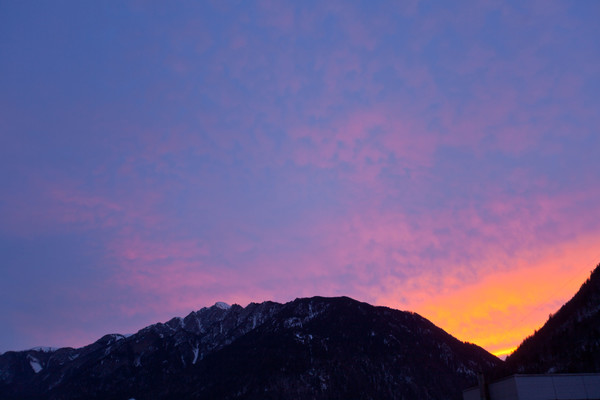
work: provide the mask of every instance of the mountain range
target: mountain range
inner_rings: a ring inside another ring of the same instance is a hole
[[[8,352],[0,356],[0,392],[4,399],[140,399],[168,398],[213,399],[353,399],[459,399],[463,388],[476,383],[476,374],[481,370],[490,371],[502,362],[476,345],[459,341],[418,314],[373,306],[344,297],[336,298],[301,298],[285,304],[266,302],[245,307],[220,303],[179,318],[149,326],[130,336],[111,334],[84,348],[36,349],[20,352]]]
[[[418,314],[370,305],[346,297],[328,298],[321,297],[303,298],[284,304],[272,302],[252,303],[245,307],[220,303],[191,313],[184,318],[176,318],[149,326],[132,335],[110,334],[83,348],[41,348],[0,354],[0,399],[10,399],[198,399],[461,399],[462,390],[476,384],[479,372],[492,378],[514,373],[578,372],[600,372],[600,264],[574,297],[552,316],[542,328],[529,338],[504,362],[474,344],[461,342]]]

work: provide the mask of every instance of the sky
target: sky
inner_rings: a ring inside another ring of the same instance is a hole
[[[596,1],[226,1],[0,1],[0,352],[40,346],[83,346],[108,333],[129,333],[215,303],[286,302],[298,297],[346,295],[361,301],[419,313],[453,335],[501,355],[518,345],[574,294],[600,260],[600,23],[600,3]]]

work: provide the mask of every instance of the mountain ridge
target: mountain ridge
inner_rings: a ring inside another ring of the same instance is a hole
[[[178,317],[143,328],[131,336],[108,334],[91,344],[78,349],[64,348],[49,352],[36,351],[8,352],[0,357],[0,392],[6,398],[76,399],[81,398],[197,398],[250,399],[287,397],[325,399],[353,397],[380,399],[413,398],[431,399],[460,398],[461,389],[474,383],[479,370],[490,371],[501,364],[500,360],[474,344],[461,342],[418,314],[360,302],[346,297],[317,297],[297,299],[283,304],[273,302],[251,303],[245,307],[235,304],[228,308],[216,305],[193,311],[184,318]]]
[[[592,271],[589,277],[582,285],[575,295],[569,300],[555,313],[550,315],[548,321],[532,335],[526,338],[506,360],[507,368],[518,373],[565,373],[600,372],[600,263]]]

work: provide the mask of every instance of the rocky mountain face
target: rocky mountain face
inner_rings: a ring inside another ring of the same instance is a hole
[[[550,372],[565,373],[588,372],[600,372],[600,263],[591,274],[589,278],[571,300],[561,307],[559,311],[550,317],[543,327],[533,335],[524,340],[517,350],[506,360],[507,367],[513,372],[522,373],[546,373]]]
[[[0,398],[12,399],[224,399],[460,399],[462,389],[475,384],[477,371],[489,371],[501,365],[501,361],[477,346],[459,341],[417,314],[373,306],[347,298],[328,298],[314,297],[281,304],[270,302],[230,307],[222,303],[190,313],[187,317],[149,326],[130,336],[111,334],[84,348],[40,349],[6,353],[0,356]]]

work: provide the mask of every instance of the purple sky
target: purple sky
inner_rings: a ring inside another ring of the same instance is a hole
[[[600,259],[600,3],[595,1],[550,2],[467,2],[318,2],[250,1],[156,2],[4,1],[0,9],[0,352],[38,346],[81,346],[111,332],[127,333],[220,301],[245,305],[251,301],[288,301],[298,297],[347,295],[362,301],[416,311],[463,340],[473,341],[495,352],[515,346],[576,290]]]

